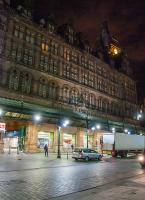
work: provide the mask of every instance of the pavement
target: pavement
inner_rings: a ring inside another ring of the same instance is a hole
[[[65,153],[61,154],[61,159],[58,159],[56,153],[49,153],[48,157],[45,157],[44,153],[32,153],[34,154],[20,152],[19,154],[14,153],[8,154],[9,153],[0,154],[0,172],[21,171],[23,170],[36,169],[45,168],[53,166],[54,167],[60,166],[64,166],[77,165],[77,162],[74,162],[73,158],[72,160],[72,154],[67,154]],[[112,157],[107,155],[103,155],[105,156],[101,160],[108,161],[113,158]]]
[[[97,187],[93,189],[87,190],[84,191],[71,194],[56,198],[52,198],[58,200],[81,200],[122,200],[144,200],[145,198],[145,175],[141,175],[136,178],[131,178],[124,181],[115,182],[115,184],[110,184],[101,187]]]
[[[50,154],[45,158],[44,153],[30,154],[26,154],[21,152],[18,155],[14,153],[8,154],[0,154],[0,200],[47,200],[51,199],[62,200],[102,200],[102,198],[105,200],[145,200],[145,192],[144,188],[145,184],[145,176],[144,171],[134,159],[115,159],[110,156],[104,155],[104,156],[101,162],[77,162],[72,159],[70,154],[62,154],[61,159],[57,159],[57,154]]]

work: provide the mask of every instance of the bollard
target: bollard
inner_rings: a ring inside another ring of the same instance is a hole
[[[19,153],[19,147],[17,147],[17,156]]]
[[[9,149],[8,154],[12,153],[11,152],[11,148],[9,144]]]

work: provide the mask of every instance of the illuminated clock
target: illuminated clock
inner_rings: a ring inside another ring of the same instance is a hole
[[[120,55],[121,51],[121,48],[120,47],[116,45],[111,43],[108,47],[108,54],[112,57],[114,57]]]

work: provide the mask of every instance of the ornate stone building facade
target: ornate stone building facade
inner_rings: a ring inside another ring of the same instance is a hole
[[[92,52],[88,42],[84,42],[80,34],[75,32],[71,22],[62,26],[57,28],[52,18],[45,19],[40,19],[39,23],[35,23],[32,19],[31,12],[20,6],[15,10],[1,0],[0,3],[0,91],[0,106],[3,111],[1,122],[6,122],[6,132],[25,129],[25,134],[22,134],[20,138],[25,146],[25,151],[30,152],[35,152],[40,150],[41,142],[44,143],[45,139],[49,138],[51,152],[57,150],[57,135],[58,127],[62,119],[69,118],[71,121],[69,128],[61,128],[61,145],[63,150],[67,149],[72,142],[76,146],[86,146],[86,127],[89,131],[88,138],[89,146],[93,148],[99,147],[100,136],[106,131],[111,131],[111,127],[115,127],[117,131],[123,132],[125,127],[137,132],[141,130],[139,123],[134,117],[138,111],[135,81],[126,72],[129,68],[127,62],[122,59],[122,68],[118,69],[114,66],[116,53],[121,55],[122,49],[115,40],[109,36],[105,29],[102,32],[100,43],[95,53]],[[33,115],[37,113],[41,114],[42,120],[38,123],[34,122]],[[98,123],[101,124],[101,131],[92,131],[91,127]],[[1,152],[4,145],[4,140],[1,133]],[[106,54],[110,60],[108,64],[104,59]]]

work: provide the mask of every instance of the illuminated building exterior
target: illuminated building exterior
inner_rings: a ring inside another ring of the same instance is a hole
[[[1,122],[6,124],[6,133],[1,134],[0,145],[0,151],[4,151],[4,146],[8,147],[9,138],[15,147],[16,139],[23,145],[26,152],[36,152],[41,151],[44,143],[49,140],[49,150],[55,153],[58,145],[57,140],[58,126],[61,126],[62,120],[66,119],[70,119],[70,125],[65,128],[61,128],[60,139],[61,151],[66,151],[73,142],[74,146],[82,147],[86,146],[86,142],[88,142],[88,146],[99,150],[100,138],[104,131],[110,132],[113,126],[119,132],[123,132],[124,128],[128,128],[133,132],[139,133],[141,129],[139,122],[135,117],[138,110],[135,81],[127,74],[130,70],[126,58],[122,59],[121,69],[117,69],[112,63],[115,63],[115,56],[122,55],[122,49],[118,44],[115,39],[108,35],[109,33],[102,29],[100,48],[96,53],[92,53],[90,48],[87,42],[82,41],[80,33],[75,33],[71,22],[57,28],[51,17],[46,20],[42,19],[37,23],[33,22],[29,11],[20,6],[15,11],[7,4],[0,0],[0,72],[0,106],[3,111],[1,118]],[[33,116],[38,113],[42,116],[41,121],[38,122],[34,121]],[[90,129],[97,124],[101,124],[101,130],[92,130]],[[105,63],[103,55],[107,54],[110,60],[110,64]]]

